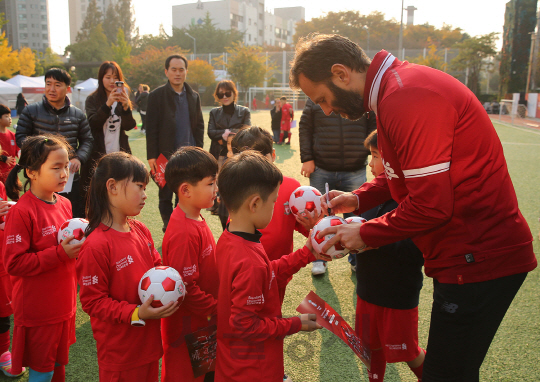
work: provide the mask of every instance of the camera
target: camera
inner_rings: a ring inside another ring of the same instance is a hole
[[[116,81],[115,83],[117,87],[117,93],[119,93],[123,92],[124,88],[124,82],[122,81]]]

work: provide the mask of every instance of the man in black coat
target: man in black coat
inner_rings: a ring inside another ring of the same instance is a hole
[[[71,77],[64,69],[52,68],[45,75],[45,93],[42,101],[26,106],[20,116],[15,134],[18,147],[22,147],[23,141],[29,136],[44,134],[60,134],[68,141],[73,151],[70,155],[70,173],[75,173],[71,191],[60,194],[71,200],[73,217],[85,217],[85,201],[81,198],[79,179],[79,169],[89,158],[93,143],[93,139],[88,122],[84,113],[79,109],[71,104],[67,95],[71,82]]]
[[[325,194],[325,183],[328,183],[331,190],[338,190],[349,192],[359,188],[366,180],[366,167],[369,151],[363,145],[364,140],[372,131],[376,130],[376,118],[373,112],[365,114],[359,121],[351,121],[334,114],[326,116],[320,106],[308,99],[302,114],[299,125],[300,154],[302,164],[301,175],[310,178],[310,185],[318,189],[321,193]],[[326,263],[320,260],[313,263],[312,274],[317,275],[324,274],[326,270]],[[353,272],[356,268],[354,255],[350,255],[349,259]]]
[[[168,82],[150,93],[148,100],[146,122],[147,159],[151,170],[157,171],[156,159],[162,154],[168,159],[178,148],[185,146],[192,146],[203,147],[204,123],[199,95],[185,82],[187,74],[188,61],[183,55],[172,55],[165,60],[165,74],[168,78]],[[172,201],[173,191],[167,187],[159,189],[159,209],[164,224],[163,231],[164,233],[173,210]]]

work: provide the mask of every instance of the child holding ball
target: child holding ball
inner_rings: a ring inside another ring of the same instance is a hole
[[[122,152],[114,152],[106,155],[100,159],[91,180],[88,195],[87,213],[89,225],[86,231],[87,238],[84,243],[77,261],[77,276],[79,283],[82,308],[91,318],[91,324],[97,348],[100,381],[125,381],[156,382],[159,374],[159,360],[163,354],[161,340],[159,319],[173,314],[178,308],[178,301],[155,309],[151,306],[152,296],[143,304],[139,306],[138,284],[144,273],[154,266],[161,265],[161,258],[156,250],[149,230],[143,223],[129,218],[139,214],[145,204],[146,197],[145,190],[150,176],[143,163],[132,155]]]
[[[167,185],[178,196],[178,204],[171,216],[163,241],[163,264],[177,269],[186,284],[186,296],[179,310],[173,315],[162,320],[162,334],[164,349],[164,355],[162,363],[162,382],[212,380],[212,372],[195,379],[185,339],[185,335],[215,323],[219,282],[216,266],[215,250],[216,246],[213,235],[204,218],[200,215],[200,211],[213,206],[217,191],[216,179],[218,168],[218,162],[209,152],[197,147],[183,147],[173,154],[166,165],[165,174]]]
[[[72,235],[58,245],[57,229],[67,220],[72,218],[71,202],[57,193],[63,191],[69,175],[69,157],[70,147],[62,136],[29,136],[24,142],[19,163],[11,170],[6,181],[7,196],[16,201],[22,188],[17,173],[24,168],[24,176],[27,180],[25,188],[30,184],[30,188],[11,209],[7,215],[4,233],[4,266],[11,277],[14,320],[11,375],[21,374],[25,365],[30,368],[29,381],[65,381],[65,366],[69,360],[69,348],[75,341],[76,286],[75,269],[75,260],[82,244],[71,244]]]
[[[228,160],[219,171],[218,182],[221,197],[230,215],[230,222],[219,239],[216,251],[217,267],[220,281],[218,303],[217,359],[215,381],[281,381],[284,375],[283,348],[283,338],[299,331],[312,331],[322,327],[315,322],[316,314],[304,314],[298,317],[282,318],[279,288],[285,286],[288,279],[300,269],[315,259],[309,239],[303,248],[278,260],[270,261],[260,241],[261,235],[259,229],[265,228],[271,220],[274,207],[283,178],[279,169],[260,153],[253,151],[245,151]]]

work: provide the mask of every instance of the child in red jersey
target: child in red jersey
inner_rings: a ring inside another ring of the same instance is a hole
[[[294,118],[294,111],[291,105],[287,103],[287,99],[284,95],[280,99],[282,117],[281,119],[280,136],[280,140],[278,144],[283,144],[285,131],[288,135],[288,140],[287,145],[290,145],[291,135],[291,122]]]
[[[6,105],[0,104],[0,144],[1,148],[0,153],[0,182],[5,183],[9,173],[16,163],[16,159],[19,149],[17,146],[14,133],[7,128],[12,125],[11,110]]]
[[[213,371],[195,379],[184,336],[215,323],[219,282],[216,266],[215,251],[216,244],[213,235],[205,221],[200,214],[201,209],[212,207],[217,194],[216,177],[218,169],[218,163],[212,155],[203,149],[195,147],[185,147],[180,149],[169,159],[165,171],[166,184],[178,195],[178,204],[171,216],[163,241],[163,263],[176,269],[181,275],[186,285],[187,294],[179,310],[173,315],[162,320],[162,337],[164,348],[164,355],[162,363],[162,381],[194,381],[213,380]]]
[[[266,228],[259,230],[262,233],[261,242],[270,261],[276,260],[293,252],[293,235],[295,230],[307,238],[310,230],[323,215],[322,210],[319,215],[316,210],[314,216],[305,213],[296,217],[291,213],[288,204],[291,193],[301,185],[296,179],[284,176],[283,181],[280,186],[278,198],[274,207],[274,211],[272,219]],[[234,152],[239,152],[251,149],[259,152],[274,163],[275,161],[275,152],[273,145],[272,137],[268,131],[256,126],[246,126],[239,131],[233,139],[232,144]],[[283,303],[286,288],[286,284],[279,287],[280,302]]]
[[[245,151],[229,159],[223,166],[218,176],[218,183],[221,197],[232,219],[218,241],[216,252],[217,265],[220,282],[218,301],[217,359],[215,381],[281,381],[284,375],[283,352],[283,338],[301,330],[311,331],[322,327],[316,323],[314,314],[282,319],[278,286],[283,286],[292,275],[316,258],[312,252],[309,239],[302,249],[270,262],[260,241],[261,234],[258,230],[266,227],[272,219],[273,208],[278,196],[279,187],[283,179],[281,172],[265,157],[254,151]]]
[[[178,308],[178,301],[155,309],[150,305],[153,300],[153,295],[143,304],[139,306],[138,284],[144,273],[153,267],[161,265],[161,259],[155,248],[150,232],[143,223],[128,217],[137,216],[145,204],[146,197],[145,190],[150,176],[143,163],[132,155],[122,152],[114,152],[101,158],[92,177],[88,194],[87,215],[90,223],[86,231],[87,237],[77,261],[77,270],[82,308],[91,318],[91,324],[97,347],[100,381],[158,382],[159,360],[163,353],[162,349],[159,319],[173,314]]]
[[[71,244],[72,235],[58,245],[57,230],[66,220],[73,218],[70,201],[56,193],[63,191],[69,175],[69,157],[70,147],[62,136],[29,136],[24,142],[19,163],[10,173],[6,181],[6,193],[12,199],[17,201],[21,187],[17,172],[24,168],[24,175],[31,186],[11,209],[6,219],[4,234],[4,265],[13,285],[12,298],[14,321],[11,374],[16,375],[22,373],[24,365],[30,368],[29,381],[65,381],[65,366],[69,361],[69,346],[75,342],[76,285],[75,263],[81,244]]]

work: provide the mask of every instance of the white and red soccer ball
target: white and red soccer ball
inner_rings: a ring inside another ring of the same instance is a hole
[[[157,266],[147,271],[142,277],[138,286],[138,292],[141,302],[144,304],[147,299],[152,295],[155,297],[151,305],[156,308],[166,305],[170,302],[180,301],[180,304],[184,300],[186,293],[186,289],[182,279],[178,271],[171,267],[165,266]]]
[[[361,217],[357,216],[352,216],[354,217],[349,217],[344,220],[348,223],[357,223],[364,224],[362,223],[367,222],[367,220]]]
[[[322,249],[329,239],[335,236],[334,234],[329,234],[321,238],[317,238],[318,233],[329,227],[337,226],[345,224],[349,224],[345,220],[339,217],[335,216],[327,216],[319,221],[313,228],[311,234],[311,242],[314,249],[317,253],[322,253]],[[327,250],[324,254],[328,255],[334,259],[338,259],[343,257],[348,254],[350,250],[342,246],[340,242],[337,242]]]
[[[78,218],[74,218],[69,220],[68,220],[62,224],[58,232],[58,243],[60,243],[68,237],[73,235],[75,238],[69,243],[73,244],[77,244],[84,241],[86,239],[85,235],[85,231],[89,223],[86,219]]]
[[[311,214],[313,217],[315,209],[319,215],[322,209],[320,200],[321,194],[316,188],[309,186],[300,186],[292,193],[289,199],[289,207],[291,211],[295,216],[304,212]]]

